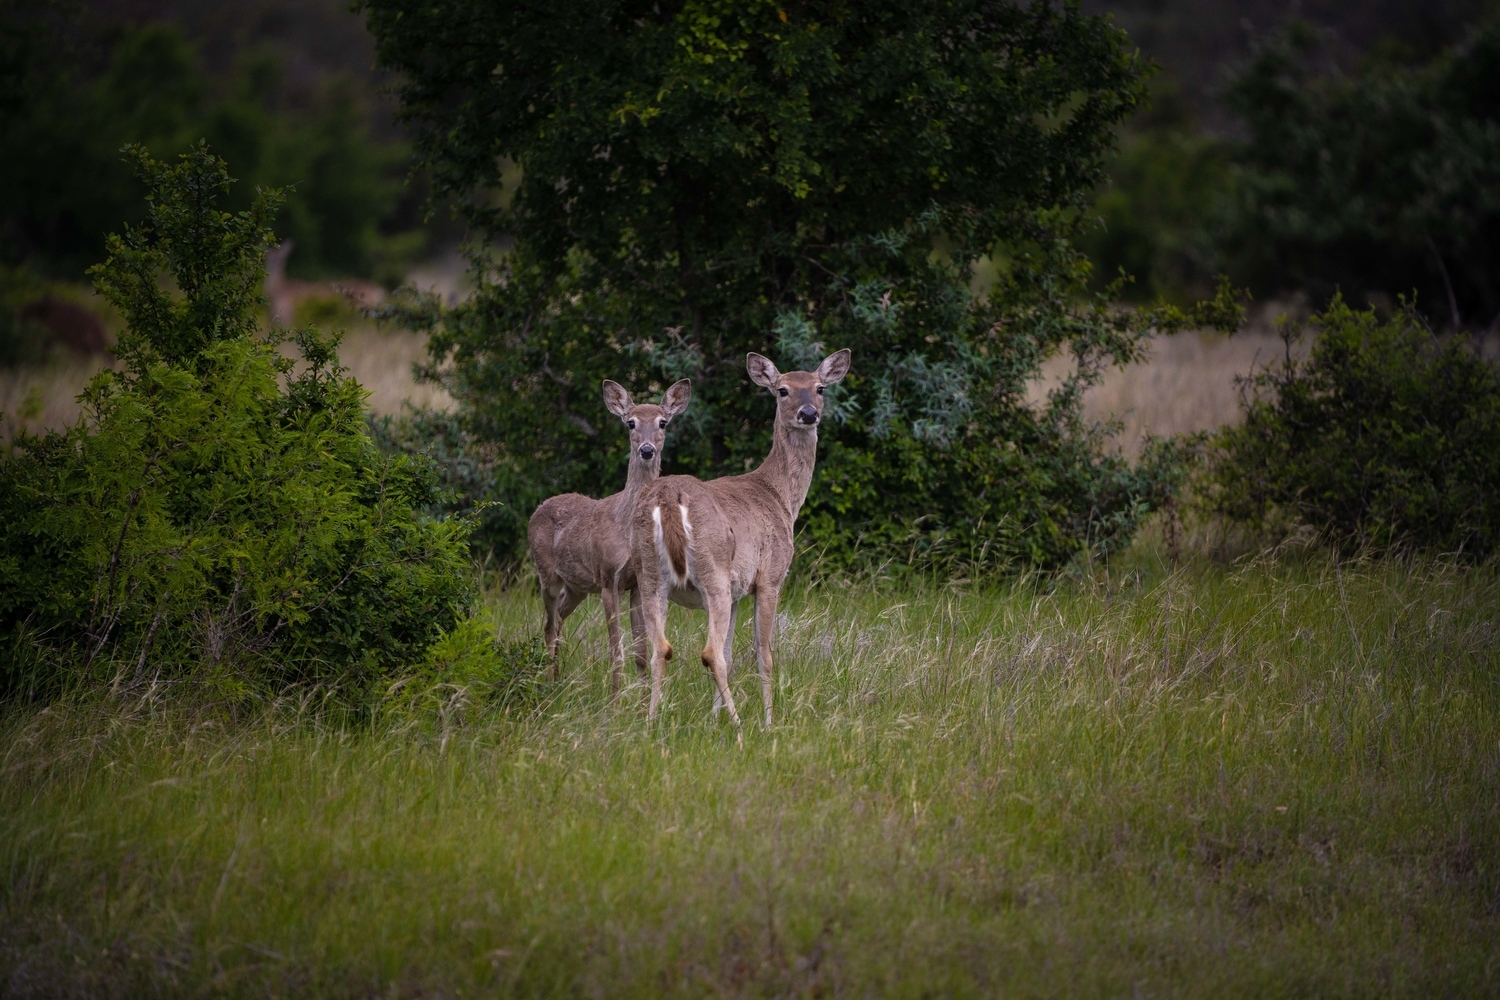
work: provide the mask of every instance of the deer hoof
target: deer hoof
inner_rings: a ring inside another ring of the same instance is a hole
[[[669,661],[673,659],[673,648],[670,643],[665,645],[664,660]]]

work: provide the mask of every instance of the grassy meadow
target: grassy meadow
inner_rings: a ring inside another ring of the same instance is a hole
[[[0,992],[10,996],[131,995],[509,996],[532,995],[1480,996],[1500,994],[1500,583],[1494,571],[1399,559],[1339,564],[1306,551],[1196,562],[1170,572],[1149,540],[1109,566],[1052,583],[1024,580],[998,587],[825,585],[789,597],[779,643],[776,726],[763,731],[746,615],[738,626],[736,692],[748,719],[741,748],[727,722],[710,718],[711,684],[690,654],[672,664],[662,725],[648,730],[639,685],[610,700],[597,600],[570,620],[562,680],[513,708],[394,716],[373,725],[336,725],[295,698],[248,714],[155,695],[123,705],[84,699],[9,711],[0,722]],[[535,635],[541,618],[533,587],[492,592],[488,605],[502,638]],[[703,618],[674,608],[671,630],[680,650],[695,652]]]

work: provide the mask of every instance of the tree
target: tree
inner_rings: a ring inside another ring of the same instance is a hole
[[[766,452],[769,412],[744,375],[745,352],[765,352],[785,368],[805,367],[828,349],[851,347],[855,370],[828,407],[827,452],[803,516],[809,541],[831,561],[945,556],[982,566],[1057,565],[1085,547],[1103,551],[1129,538],[1142,515],[1170,489],[1173,465],[1163,451],[1136,468],[1104,452],[1102,435],[1079,418],[1080,390],[1108,364],[1136,358],[1146,333],[1199,321],[1233,322],[1228,294],[1193,316],[1167,307],[1124,313],[1085,293],[1089,265],[1072,247],[1119,125],[1141,100],[1145,70],[1121,32],[1069,5],[894,0],[732,3],[722,0],[517,3],[365,0],[381,63],[403,74],[399,96],[438,191],[465,200],[478,229],[509,252],[480,260],[481,292],[455,312],[413,311],[433,332],[434,361],[461,402],[470,433],[499,446],[494,491],[507,505],[488,527],[501,550],[517,551],[531,507],[560,490],[607,491],[623,474],[618,446],[597,430],[596,387],[605,376],[642,388],[693,376],[696,400],[665,452],[674,469],[707,477],[746,469]],[[1070,344],[1080,370],[1040,414],[1024,405],[1025,386],[1047,355]],[[991,291],[978,291],[978,274],[993,275]]]
[[[420,510],[437,499],[433,471],[419,462],[377,450],[365,426],[365,391],[337,365],[336,340],[307,327],[296,334],[304,363],[300,369],[256,334],[264,256],[279,193],[259,191],[246,213],[219,209],[230,183],[225,165],[200,145],[171,167],[136,148],[130,151],[151,193],[145,222],[109,239],[107,260],[93,270],[97,289],[128,321],[118,349],[125,367],[96,375],[83,395],[85,415],[68,430],[21,438],[0,460],[0,696],[45,688],[68,679],[217,672],[238,685],[340,682],[356,691],[421,658],[430,644],[461,621],[473,596],[466,523],[425,517]]]
[[[1104,289],[1124,271],[1133,279],[1120,290],[1124,297],[1141,303],[1162,295],[1174,301],[1190,301],[1211,289],[1215,274],[1224,270],[1226,225],[1232,205],[1231,165],[1227,143],[1203,134],[1179,86],[1163,73],[1153,76],[1151,108],[1134,119],[1122,136],[1119,157],[1109,166],[1109,179],[1094,205],[1102,225],[1082,235],[1079,245],[1095,264],[1094,287]]]
[[[1300,21],[1265,40],[1228,92],[1229,104],[1247,123],[1250,135],[1237,151],[1241,205],[1234,240],[1246,276],[1265,289],[1305,288],[1324,300],[1339,288],[1355,299],[1374,292],[1390,301],[1417,288],[1421,310],[1444,328],[1480,328],[1500,322],[1500,19],[1491,18],[1430,61],[1412,66],[1371,56],[1359,70],[1347,76],[1320,76],[1312,70],[1320,38]]]
[[[0,84],[14,82],[0,100],[0,265],[28,261],[40,272],[72,278],[100,257],[106,234],[142,220],[141,186],[118,150],[127,143],[139,144],[161,157],[175,156],[203,138],[222,153],[244,185],[227,196],[230,208],[247,209],[255,186],[287,187],[278,223],[279,234],[296,242],[289,269],[302,277],[371,274],[389,251],[376,226],[397,207],[410,152],[402,142],[376,142],[369,134],[359,96],[348,80],[333,79],[304,109],[286,107],[275,57],[252,52],[218,81],[205,72],[195,48],[175,25],[158,23],[106,31],[64,4],[17,5],[17,0],[0,0]]]

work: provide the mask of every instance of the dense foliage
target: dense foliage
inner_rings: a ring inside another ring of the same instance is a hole
[[[434,473],[419,461],[381,453],[365,429],[365,392],[337,365],[336,341],[308,327],[295,335],[303,360],[298,366],[256,335],[259,290],[277,195],[260,191],[247,212],[229,213],[214,207],[230,187],[225,165],[200,146],[174,166],[159,164],[137,147],[132,153],[151,191],[146,222],[109,239],[107,261],[93,270],[97,289],[129,322],[118,347],[124,370],[101,372],[84,392],[85,414],[72,429],[23,437],[0,461],[0,694],[79,676],[130,678],[206,671],[230,683],[342,682],[356,689],[394,668],[417,661],[431,642],[461,621],[472,596],[466,525],[420,514],[436,498]]]
[[[1306,360],[1295,360],[1289,345],[1296,329],[1287,327],[1288,351],[1285,361],[1256,375],[1247,385],[1245,423],[1219,433],[1207,482],[1213,508],[1236,519],[1259,524],[1289,520],[1311,525],[1337,543],[1381,547],[1405,543],[1484,559],[1500,548],[1500,372],[1458,339],[1438,340],[1414,312],[1402,312],[1383,322],[1373,310],[1355,311],[1338,298],[1312,322],[1318,331]]]
[[[1079,245],[1095,264],[1093,286],[1101,290],[1123,273],[1130,277],[1119,291],[1128,300],[1147,301],[1157,297],[1186,302],[1205,294],[1236,257],[1228,245],[1233,205],[1234,173],[1227,143],[1202,133],[1191,108],[1175,81],[1162,73],[1152,79],[1151,105],[1135,118],[1123,134],[1119,154],[1109,168],[1109,178],[1093,206],[1101,225],[1081,235]]]
[[[1072,246],[1118,127],[1140,101],[1145,71],[1121,32],[1070,5],[872,0],[863,3],[565,2],[542,9],[510,3],[371,0],[364,4],[383,64],[403,74],[402,106],[440,191],[469,200],[471,217],[492,236],[514,238],[508,253],[483,262],[480,294],[456,312],[413,310],[434,332],[435,365],[461,402],[467,431],[495,447],[490,538],[504,553],[517,550],[533,505],[557,491],[609,492],[624,475],[621,443],[603,427],[596,387],[605,376],[645,390],[691,375],[697,397],[666,449],[668,468],[705,477],[745,471],[768,450],[770,407],[745,376],[745,352],[765,352],[786,370],[810,365],[825,349],[852,348],[854,371],[830,403],[818,476],[803,513],[807,546],[832,564],[950,559],[993,569],[1020,563],[1048,566],[1120,544],[1171,487],[1175,465],[1164,450],[1136,467],[1105,451],[1104,436],[1079,418],[1080,389],[1110,364],[1135,358],[1147,333],[1195,322],[1234,323],[1237,312],[1227,293],[1194,315],[1163,307],[1139,315],[1083,294],[1090,268]],[[1024,388],[1051,352],[1072,349],[1080,371],[1039,413],[1024,405]]]
[[[1241,208],[1237,239],[1247,250],[1243,267],[1259,284],[1307,288],[1323,298],[1340,286],[1346,294],[1383,293],[1390,301],[1416,288],[1425,313],[1446,327],[1481,328],[1500,316],[1500,18],[1493,18],[1427,64],[1409,66],[1372,58],[1351,76],[1322,77],[1312,72],[1316,35],[1296,25],[1268,40],[1228,93],[1229,102],[1250,128],[1250,136],[1239,152]]]
[[[84,18],[72,5],[22,0],[0,0],[0,219],[0,264],[27,260],[45,273],[74,278],[101,255],[105,234],[141,220],[141,188],[118,151],[126,142],[143,144],[159,157],[175,155],[203,137],[224,156],[245,187],[229,196],[230,208],[245,209],[255,185],[290,187],[276,224],[279,235],[296,240],[288,268],[297,276],[376,275],[399,281],[402,256],[420,248],[421,237],[382,235],[379,225],[397,209],[410,153],[402,142],[378,142],[369,134],[361,91],[348,79],[329,79],[309,101],[290,102],[280,62],[269,51],[246,51],[235,65],[210,74],[180,29],[168,23],[126,27]]]
[[[1203,135],[1165,80],[1167,114],[1155,113],[1129,133],[1096,208],[1106,225],[1085,243],[1104,274],[1123,267],[1137,277],[1136,290],[1180,295],[1222,270],[1263,297],[1302,292],[1321,305],[1340,289],[1353,301],[1391,304],[1415,291],[1423,315],[1444,329],[1496,327],[1500,311],[1500,19],[1492,16],[1422,59],[1397,41],[1364,54],[1347,72],[1333,72],[1332,38],[1299,20],[1260,38],[1221,96],[1242,132],[1234,141]]]

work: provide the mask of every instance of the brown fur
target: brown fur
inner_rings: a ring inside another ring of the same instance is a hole
[[[737,726],[740,720],[727,684],[736,603],[745,596],[755,596],[755,626],[766,726],[772,720],[772,674],[771,641],[780,590],[794,555],[793,527],[811,482],[816,459],[817,429],[823,406],[822,387],[840,380],[849,368],[849,352],[841,351],[824,360],[817,372],[779,373],[770,361],[754,353],[746,359],[753,381],[771,391],[778,401],[771,452],[761,466],[748,474],[704,482],[683,475],[660,479],[642,490],[635,511],[631,545],[646,632],[651,645],[652,690],[649,713],[653,720],[659,709],[665,663],[671,656],[664,630],[668,601],[707,610],[709,621],[703,659],[716,683],[715,708],[727,707]],[[682,508],[686,509],[690,527],[683,531]]]
[[[662,405],[635,404],[626,390],[608,379],[604,384],[606,407],[620,418],[630,432],[630,456],[626,487],[622,492],[597,500],[572,492],[547,499],[534,513],[528,526],[528,538],[546,613],[544,637],[555,677],[557,670],[557,650],[564,621],[589,593],[599,593],[607,617],[612,689],[618,692],[624,653],[618,621],[620,594],[630,590],[630,616],[637,666],[644,678],[646,667],[646,647],[629,541],[630,517],[640,490],[659,476],[665,430],[662,425],[686,409],[691,394],[688,380],[677,382],[663,396]],[[643,456],[642,449],[649,444],[653,450],[649,458]]]
[[[682,523],[681,514],[682,496],[679,491],[676,495],[676,503],[663,504],[661,518],[663,542],[675,579],[685,579],[687,575],[687,550],[688,540]]]
[[[111,346],[108,334],[103,323],[96,314],[81,306],[49,295],[23,305],[19,311],[20,319],[32,321],[47,329],[54,339],[76,354],[87,355],[107,353]]]

